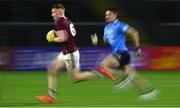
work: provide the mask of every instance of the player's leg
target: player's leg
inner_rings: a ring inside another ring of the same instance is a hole
[[[57,89],[58,75],[59,70],[63,69],[65,66],[65,64],[63,60],[59,59],[55,59],[52,64],[48,67],[48,95],[54,98],[56,98],[57,93]]]
[[[48,95],[38,96],[36,97],[38,101],[45,103],[52,103],[56,101],[57,97],[57,87],[58,77],[57,79],[58,75],[58,71],[62,69],[63,67],[64,69],[65,64],[63,60],[63,56],[61,52],[55,60],[53,60],[53,61],[49,67],[48,68]]]
[[[149,82],[149,81],[143,78],[138,75],[137,74],[132,68],[130,64],[130,60],[131,60],[129,53],[126,51],[127,52],[117,53],[113,55],[117,58],[117,59],[119,62],[125,77],[127,77],[126,81],[125,79],[123,83],[119,83],[116,86],[118,89],[123,88],[124,85],[127,84],[129,83],[127,82],[132,82],[133,86],[137,89],[141,96],[142,95],[148,93],[149,93],[154,90],[154,88]],[[116,81],[118,82],[118,80]]]
[[[158,94],[158,90],[156,90],[154,86],[146,79],[142,77],[132,69],[130,65],[125,65],[123,68],[123,70],[126,74],[130,76],[130,75],[132,76],[130,80],[132,83],[132,84],[137,90],[139,94],[139,97],[142,99],[149,100],[147,99],[152,99],[156,98],[156,97]]]
[[[119,76],[115,82],[115,86],[116,90],[122,89],[123,88],[130,83],[131,83],[132,78],[135,76],[135,71],[132,71],[131,67],[130,69],[130,60],[131,62],[130,53],[129,55],[128,51],[123,51],[125,52],[120,52],[113,54],[113,55],[119,63],[120,65],[121,70],[122,68],[123,74],[120,75],[122,76]]]
[[[82,71],[84,72],[80,71],[81,70],[77,67],[75,67],[70,71],[68,72],[71,74],[69,74],[72,81],[74,82],[78,82],[88,80],[92,78],[97,77],[97,74],[93,72],[89,71]]]
[[[105,58],[101,63],[100,66],[106,70],[114,74],[114,72],[115,72],[117,71],[112,68],[113,67],[118,67],[119,65],[119,63],[115,57],[111,54],[110,54],[106,57]]]
[[[112,54],[110,54],[106,57],[105,58],[101,63],[99,67],[96,69],[106,76],[112,80],[115,80],[116,79],[114,75],[116,71],[112,68],[114,67],[118,67],[119,65],[119,63],[116,59]]]
[[[70,62],[66,62],[66,64],[70,77],[73,82],[78,82],[83,80],[87,80],[91,78],[95,77],[98,75],[94,72],[88,71],[81,72],[80,69],[80,56],[79,51],[76,51],[67,55],[69,59],[68,61]]]

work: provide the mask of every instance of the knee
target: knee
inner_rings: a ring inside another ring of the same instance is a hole
[[[82,80],[81,75],[77,74],[79,73],[74,73],[71,77],[71,81],[74,83],[80,82]]]
[[[123,69],[125,74],[128,75],[134,75],[135,73],[136,72],[132,69],[130,68],[132,67],[126,66],[128,67],[124,67],[124,69]]]
[[[52,65],[47,68],[49,74],[55,74],[59,71],[58,70],[55,66]]]
[[[80,75],[74,75],[71,77],[71,81],[74,83],[76,83],[80,81],[81,80],[79,76]]]
[[[136,73],[133,71],[124,71],[125,74],[129,76],[130,75],[134,75]]]
[[[99,65],[103,68],[109,67],[110,66],[106,63],[103,62]]]

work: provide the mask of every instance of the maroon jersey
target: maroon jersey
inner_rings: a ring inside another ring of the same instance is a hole
[[[71,52],[77,50],[78,49],[74,41],[76,35],[76,31],[72,22],[66,18],[62,17],[58,18],[55,22],[55,26],[57,31],[60,30],[66,30],[68,34],[68,38],[67,41],[63,42],[63,48],[64,46],[63,51],[67,52]]]

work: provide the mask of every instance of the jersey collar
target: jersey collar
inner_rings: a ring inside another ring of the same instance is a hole
[[[118,22],[118,19],[117,19],[112,23],[115,24]]]
[[[108,24],[108,26],[111,26],[117,24],[119,20],[117,19],[113,22]]]

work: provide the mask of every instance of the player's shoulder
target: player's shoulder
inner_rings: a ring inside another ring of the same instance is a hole
[[[116,27],[124,29],[124,28],[128,28],[130,26],[128,24],[124,22],[119,20],[116,25],[118,25]]]
[[[118,20],[116,24],[121,26],[124,25],[129,25],[127,23],[122,21]]]
[[[67,20],[69,19],[65,17],[61,17],[59,18],[55,21],[55,25],[60,26],[64,26],[65,27],[69,26],[70,22],[71,24],[70,20]]]

